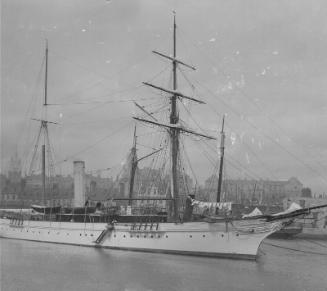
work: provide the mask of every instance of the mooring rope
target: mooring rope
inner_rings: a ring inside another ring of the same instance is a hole
[[[299,252],[304,253],[310,254],[321,255],[327,256],[327,253],[323,253],[310,251],[301,250],[293,248],[287,247],[282,246],[278,245],[265,242],[264,243],[264,244],[272,246],[283,249]]]

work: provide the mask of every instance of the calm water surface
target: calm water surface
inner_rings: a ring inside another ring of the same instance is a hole
[[[314,291],[327,290],[327,241],[289,240],[268,240],[261,246],[260,257],[257,261],[244,261],[172,255],[97,249],[91,248],[23,241],[4,239],[0,239],[1,249],[1,291],[47,291],[70,290],[82,291],[101,290],[111,291],[168,290],[222,290],[226,291],[251,290],[310,290]],[[289,248],[301,250],[307,252],[297,252]],[[272,245],[283,246],[281,248]],[[308,252],[322,253],[314,254]]]

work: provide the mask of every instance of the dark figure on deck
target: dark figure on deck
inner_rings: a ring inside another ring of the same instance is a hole
[[[185,203],[185,207],[183,216],[183,220],[184,222],[191,221],[192,219],[192,214],[193,210],[192,199],[194,199],[194,195],[189,195],[186,199]]]

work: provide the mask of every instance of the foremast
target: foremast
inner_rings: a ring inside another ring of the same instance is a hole
[[[136,125],[134,128],[134,129],[133,148],[132,146],[131,153],[131,165],[130,172],[129,191],[129,199],[128,203],[131,207],[132,203],[133,194],[134,182],[135,174],[137,167],[138,162],[137,158],[136,147],[137,136],[136,135]]]
[[[219,175],[218,179],[217,198],[217,202],[220,202],[221,200],[221,192],[222,186],[223,172],[224,154],[225,145],[224,147],[225,140],[224,125],[224,122],[225,116],[223,116],[222,124],[222,128],[220,133],[221,135],[220,152],[220,156]]]

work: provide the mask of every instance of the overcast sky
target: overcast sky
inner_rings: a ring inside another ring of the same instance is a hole
[[[48,102],[54,105],[47,108],[48,119],[60,123],[49,128],[59,172],[66,174],[71,172],[73,159],[85,159],[87,170],[102,169],[120,164],[131,146],[134,123],[131,117],[141,113],[129,100],[133,99],[150,110],[168,105],[167,97],[142,85],[142,81],[150,81],[164,87],[171,85],[171,69],[168,62],[152,54],[153,49],[170,55],[172,46],[172,9],[177,12],[178,38],[177,51],[178,57],[197,67],[195,73],[183,67],[178,81],[180,90],[207,103],[200,105],[185,102],[181,107],[180,117],[192,128],[200,131],[199,126],[208,134],[218,136],[222,115],[226,114],[226,135],[227,177],[285,179],[295,176],[306,186],[311,187],[316,193],[327,192],[327,55],[327,3],[323,0],[318,1],[206,0],[171,1],[163,0],[55,0],[3,0],[1,23],[2,32],[1,47],[1,130],[2,172],[8,165],[9,158],[17,151],[24,163],[30,155],[39,124],[29,119],[44,117],[42,106],[43,91],[45,38],[49,43],[49,69]],[[185,140],[185,147],[200,182],[211,175],[217,154],[213,149],[217,147],[217,142],[209,142],[211,149],[205,149],[198,140]],[[159,130],[138,125],[140,154],[147,152],[145,145],[154,145],[158,138],[147,133]],[[184,109],[194,112],[191,118]],[[166,115],[159,113],[157,117],[161,119]]]

